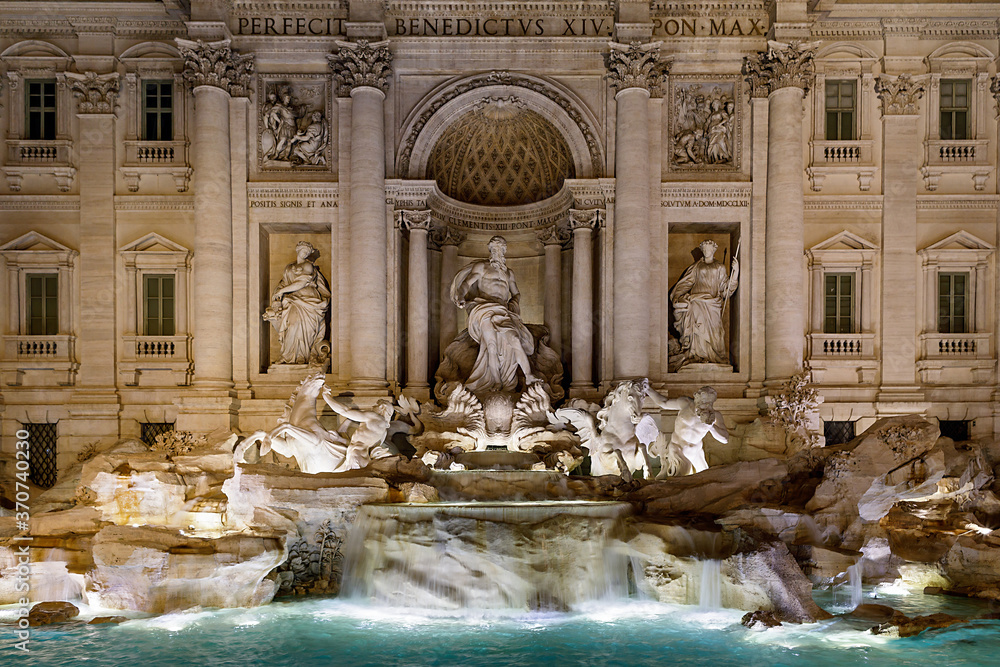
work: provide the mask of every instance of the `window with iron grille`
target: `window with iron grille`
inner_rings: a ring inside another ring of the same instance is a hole
[[[173,81],[145,81],[143,87],[143,105],[142,114],[143,118],[142,131],[142,138],[147,141],[173,141]]]
[[[965,140],[969,138],[970,130],[970,96],[971,80],[940,80],[940,139],[945,140]]]
[[[174,423],[140,423],[141,429],[140,439],[148,446],[152,447],[157,436],[162,435],[174,431]]]
[[[34,80],[26,82],[25,102],[26,106],[26,138],[32,140],[56,140],[56,120],[57,116],[56,95],[56,80]]]
[[[174,275],[144,274],[144,315],[145,329],[144,334],[148,336],[175,336],[175,306]]]
[[[824,435],[827,446],[849,442],[855,438],[855,422],[851,421],[824,421]]]
[[[37,274],[27,274],[25,286],[26,290],[27,311],[26,315],[27,335],[55,335],[59,333],[58,310],[58,273],[39,273]]]
[[[938,333],[968,333],[968,302],[969,274],[964,272],[939,272],[938,277],[939,288],[938,323]]]
[[[856,95],[856,82],[852,80],[828,80],[826,84],[826,140],[831,141],[850,141],[855,139]]]
[[[964,420],[939,420],[940,435],[951,439],[956,442],[968,441],[970,437],[970,421]]]
[[[824,333],[854,333],[854,283],[855,275],[851,273],[827,273],[824,277]]]
[[[42,488],[50,488],[55,485],[57,478],[57,425],[53,423],[25,423],[21,425],[28,434],[27,440],[29,444],[28,450],[29,478],[31,482]]]

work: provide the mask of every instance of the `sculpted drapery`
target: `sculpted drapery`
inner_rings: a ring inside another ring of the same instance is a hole
[[[738,260],[733,258],[731,272],[727,275],[726,267],[713,259],[717,246],[713,241],[706,241],[699,245],[704,256],[687,268],[670,292],[676,328],[680,336],[681,358],[674,364],[679,367],[689,363],[700,362],[728,364],[728,357],[723,319],[724,304],[736,289],[738,282]]]
[[[326,336],[326,314],[330,304],[331,295],[327,281],[313,262],[308,259],[316,249],[310,244],[303,241],[296,245],[297,261],[287,265],[281,280],[272,295],[271,305],[264,314],[265,319],[272,322],[278,333],[281,350],[280,358],[277,363],[286,364],[305,364],[318,365],[325,361],[325,355],[322,349]]]

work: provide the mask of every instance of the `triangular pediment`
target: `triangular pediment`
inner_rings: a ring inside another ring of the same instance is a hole
[[[190,251],[188,249],[154,232],[152,232],[120,248],[120,252],[166,252],[175,253],[179,252],[186,253]]]
[[[955,233],[926,248],[926,250],[989,250],[994,249],[992,245],[973,235],[963,230]]]
[[[0,251],[53,252],[66,252],[75,253],[75,251],[37,232],[33,231],[25,234],[7,243],[0,247]]]
[[[812,247],[810,250],[814,252],[819,251],[842,250],[876,250],[879,248],[869,241],[849,231],[844,230],[830,238]]]

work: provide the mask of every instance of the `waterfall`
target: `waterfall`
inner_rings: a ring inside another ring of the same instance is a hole
[[[862,587],[861,561],[858,562],[848,567],[847,572],[851,598],[850,597],[852,610],[861,604],[863,600]]]
[[[721,597],[722,578],[721,567],[722,561],[717,559],[704,559],[702,565],[699,599],[699,608],[703,611],[714,611],[722,608]]]
[[[619,538],[623,517],[632,511],[628,503],[551,501],[532,503],[449,503],[369,505],[362,507],[346,541],[342,596],[388,606],[448,609],[566,609],[589,601],[628,598],[630,555]]]

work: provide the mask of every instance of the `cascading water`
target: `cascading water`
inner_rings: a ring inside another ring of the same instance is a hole
[[[721,597],[722,580],[721,565],[722,561],[717,559],[707,559],[702,561],[699,601],[699,608],[703,611],[714,611],[722,608]]]
[[[860,561],[847,568],[848,582],[850,591],[851,609],[855,608],[863,602],[861,563]]]
[[[455,503],[370,505],[362,507],[346,542],[342,596],[389,606],[447,609],[564,609],[595,600],[628,598],[630,556],[619,539],[623,517],[632,511],[630,504],[613,502],[569,502],[551,501],[534,503]]]

